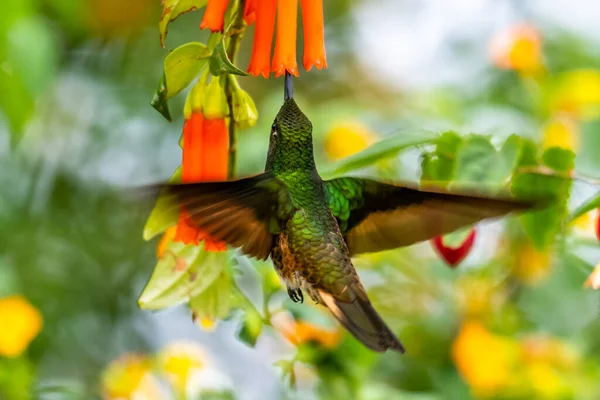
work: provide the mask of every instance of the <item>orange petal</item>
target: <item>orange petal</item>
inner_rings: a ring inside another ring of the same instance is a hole
[[[296,58],[297,11],[298,0],[278,0],[277,9],[277,23],[276,42],[272,66],[272,71],[275,73],[276,77],[281,76],[286,71],[293,75],[298,76],[298,68]]]
[[[199,29],[209,28],[213,32],[223,32],[224,26],[224,18],[228,3],[228,0],[209,0]]]
[[[249,25],[253,24],[256,18],[256,1],[258,0],[246,0],[245,4],[244,13],[244,18],[245,22]]]
[[[304,32],[304,53],[303,60],[304,68],[308,71],[314,66],[318,69],[327,68],[327,64],[324,41],[324,22],[322,0],[301,0],[303,26]]]
[[[202,176],[201,169],[201,163],[203,144],[202,130],[204,119],[202,113],[192,113],[191,117],[184,122],[183,135],[182,169],[182,182],[192,182],[200,180]]]
[[[272,39],[275,20],[276,0],[261,0],[256,2],[256,26],[252,54],[248,71],[252,75],[257,76],[262,75],[268,79],[270,72],[270,60]]]
[[[200,240],[203,233],[198,229],[185,209],[181,207],[180,211],[180,215],[175,234],[173,241],[182,242],[187,245],[188,244],[198,245]]]
[[[202,137],[204,150],[201,159],[201,171],[202,169],[201,181],[225,180],[227,178],[228,164],[229,140],[229,135],[225,118],[213,119],[205,119],[203,123]],[[212,239],[208,234],[203,233],[199,239],[204,240],[205,250],[217,252],[226,250],[226,243]]]
[[[200,161],[201,165],[201,181],[225,180],[227,177],[228,162],[229,140],[227,125],[223,117],[218,119],[204,119],[202,132],[203,150]]]
[[[227,247],[226,243],[224,242],[218,241],[213,239],[209,237],[205,237],[204,240],[204,250],[208,252],[221,252],[226,251]]]

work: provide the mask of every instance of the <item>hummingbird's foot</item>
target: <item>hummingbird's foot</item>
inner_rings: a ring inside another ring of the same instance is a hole
[[[296,302],[295,303],[299,302],[303,303],[303,294],[301,290],[302,289],[292,289],[288,288],[288,294],[292,301]]]

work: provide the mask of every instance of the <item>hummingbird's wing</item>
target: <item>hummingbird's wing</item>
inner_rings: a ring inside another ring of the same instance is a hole
[[[505,197],[482,197],[474,195],[451,193],[442,191],[422,190],[403,185],[390,184],[367,179],[345,177],[324,182],[325,191],[329,198],[330,209],[337,218],[349,249],[352,255],[386,250],[409,245],[451,232],[487,218],[497,217],[515,211],[521,211],[533,208],[536,204],[532,202],[520,201]]]
[[[158,187],[174,207],[183,207],[199,227],[215,238],[225,242],[234,247],[240,247],[244,253],[259,259],[266,259],[270,254],[273,243],[273,236],[280,233],[293,208],[287,189],[280,181],[268,174],[264,173],[256,176],[233,181],[170,184],[166,184]]]

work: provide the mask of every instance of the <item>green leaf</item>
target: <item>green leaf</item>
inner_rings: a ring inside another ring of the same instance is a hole
[[[489,138],[481,136],[472,135],[464,139],[456,154],[455,167],[453,179],[458,182],[471,183],[475,183],[486,182],[492,180],[498,180],[495,173],[499,157],[494,146],[490,143]]]
[[[143,237],[146,241],[151,239],[177,223],[179,215],[179,207],[173,207],[172,203],[168,201],[163,190],[159,196],[155,205],[144,227],[143,233]],[[169,180],[169,183],[177,183],[181,181],[181,167],[178,168]]]
[[[245,76],[250,75],[237,67],[229,60],[225,47],[224,40],[221,40],[216,46],[212,55],[210,59],[209,64],[210,71],[213,76],[219,76],[224,73],[229,74]]]
[[[443,244],[447,247],[453,248],[457,248],[461,246],[466,240],[474,228],[472,227],[466,227],[450,233],[443,236]]]
[[[526,172],[517,174],[513,177],[512,190],[516,197],[521,198],[554,199],[554,203],[540,211],[526,214],[520,217],[521,224],[538,250],[544,250],[551,245],[562,227],[562,223],[568,212],[567,203],[570,192],[572,181],[565,173],[571,170],[574,166],[574,155],[573,151],[557,148],[549,148],[542,154],[543,166],[556,173],[555,175]],[[526,159],[522,157],[521,161],[530,162],[531,158]]]
[[[254,347],[259,336],[261,332],[263,326],[261,317],[256,310],[248,307],[245,311],[244,319],[242,325],[238,334],[238,338],[243,342],[247,344],[252,347]]]
[[[549,167],[558,172],[568,172],[572,170],[574,166],[575,155],[573,151],[566,149],[558,147],[553,147],[548,149],[544,152],[542,156],[542,160],[543,164]]]
[[[379,141],[366,149],[354,155],[345,158],[329,166],[320,172],[324,179],[330,179],[341,174],[367,167],[385,158],[393,156],[404,149],[435,142],[439,137],[437,134],[423,130],[417,130],[415,131],[403,131]]]
[[[31,16],[27,18],[21,18],[12,24],[6,36],[7,54],[7,62],[22,79],[30,94],[35,97],[43,93],[55,76],[58,65],[58,46],[51,29],[43,18],[35,16]]]
[[[600,207],[600,192],[594,196],[586,201],[581,205],[574,210],[569,216],[567,222],[570,222],[595,209]]]
[[[156,91],[150,103],[153,108],[154,108],[170,122],[173,121],[168,107],[167,96],[166,76],[163,71],[162,78]]]
[[[215,280],[207,288],[191,298],[190,303],[190,307],[192,310],[194,320],[198,320],[204,318],[211,320],[221,319],[227,316],[230,310],[231,305],[232,285],[232,279],[228,272],[221,267],[220,272]],[[204,254],[223,255],[228,254],[223,252],[221,253],[206,253]]]
[[[34,100],[26,89],[25,85],[20,77],[11,71],[8,71],[6,66],[0,66],[0,108],[7,119],[11,133],[11,144],[16,145],[20,139],[26,124],[33,112],[34,108]]]
[[[465,139],[458,149],[456,156],[455,167],[453,179],[459,184],[482,184],[484,183],[493,187],[498,187],[504,184],[512,174],[517,163],[522,149],[522,139],[515,135],[510,136],[499,151],[491,144],[489,139],[483,136],[471,135]]]
[[[200,400],[235,400],[236,398],[233,392],[231,391],[215,391],[205,390],[199,395],[201,396],[197,399]]]
[[[0,398],[8,400],[27,400],[32,398],[32,391],[35,377],[33,367],[28,359],[24,357],[12,358],[6,358],[0,357]]]
[[[203,251],[203,243],[198,246],[188,245],[178,242],[171,242],[158,262],[150,279],[138,300],[139,306],[144,309],[159,309],[176,305],[190,301],[195,298],[209,288],[221,274],[229,259],[228,252],[209,252]]]
[[[165,41],[168,31],[168,24],[173,21],[182,14],[204,7],[207,4],[208,0],[162,0],[163,8],[163,12],[159,23],[160,43],[163,48],[165,47]]]
[[[211,53],[210,49],[202,43],[196,42],[192,42],[181,46],[172,51],[166,58],[164,62],[164,72],[166,79],[166,87],[167,89],[166,98],[169,99],[181,92],[184,89],[194,80],[207,63]]]
[[[424,153],[421,164],[422,170],[422,174],[421,181],[440,182],[447,182],[453,179],[453,175],[455,162],[455,157],[459,147],[462,143],[463,138],[454,132],[445,132],[436,140],[436,147],[434,151],[429,153]]]

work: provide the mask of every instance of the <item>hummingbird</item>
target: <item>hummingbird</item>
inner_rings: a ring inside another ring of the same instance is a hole
[[[317,303],[324,305],[343,326],[368,348],[378,352],[392,350],[404,353],[405,347],[373,307],[352,263],[352,256],[406,246],[454,231],[482,220],[533,208],[535,203],[504,197],[486,197],[463,193],[419,189],[415,186],[354,177],[343,177],[323,181],[316,168],[313,153],[312,124],[294,100],[291,75],[285,74],[284,102],[272,124],[265,170],[261,174],[236,180],[160,185],[162,192],[175,206],[184,207],[196,224],[213,237],[241,250],[244,254],[262,260],[271,259],[275,269],[286,286],[289,297],[295,302],[302,302],[305,292]]]

